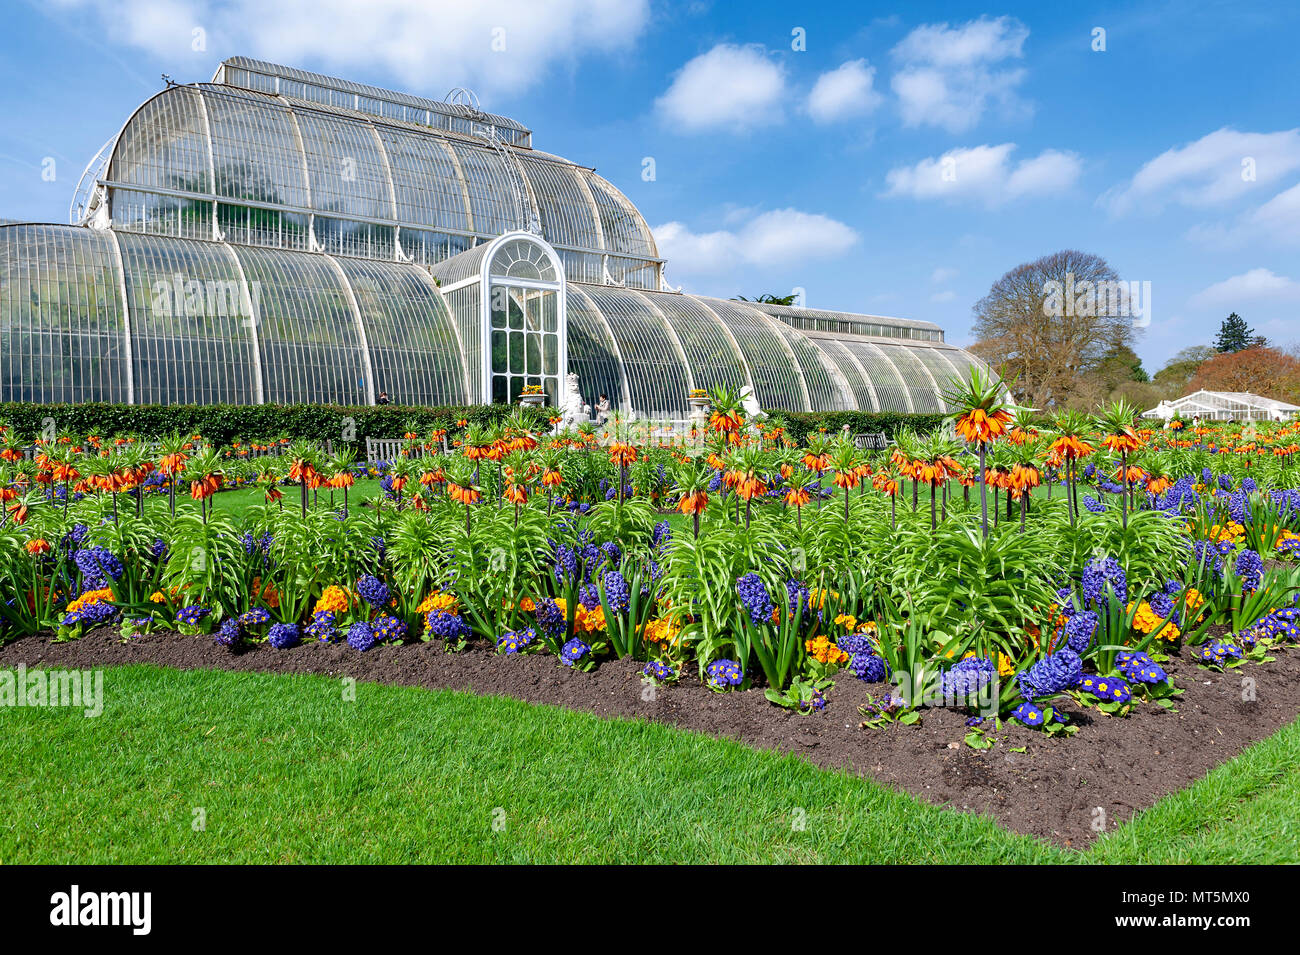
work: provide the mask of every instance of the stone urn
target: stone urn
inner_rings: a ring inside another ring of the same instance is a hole
[[[688,398],[689,416],[692,423],[702,423],[708,420],[711,404],[707,395],[699,394],[689,394]]]

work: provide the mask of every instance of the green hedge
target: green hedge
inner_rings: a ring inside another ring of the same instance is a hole
[[[397,438],[409,429],[424,433],[437,426],[452,429],[460,418],[483,424],[497,423],[512,412],[512,406],[496,405],[427,407],[415,406],[352,407],[331,405],[133,405],[102,403],[66,404],[10,403],[0,403],[0,421],[27,438],[42,432],[49,418],[57,431],[108,436],[131,433],[154,437],[174,431],[199,434],[219,445],[284,436],[334,440],[336,446],[345,441],[345,425],[351,423],[355,442],[362,446],[367,437]],[[808,432],[822,429],[834,433],[847,423],[853,432],[883,432],[891,436],[903,426],[923,431],[936,428],[944,416],[845,411],[821,413],[777,413],[786,420],[790,434],[800,441]],[[538,423],[544,425],[549,410],[532,411]]]
[[[789,434],[801,442],[807,433],[823,429],[829,433],[837,433],[847,424],[853,433],[882,432],[892,438],[900,429],[907,428],[920,432],[929,432],[939,427],[946,416],[942,414],[912,414],[889,412],[838,411],[805,413],[773,412],[786,420]]]
[[[418,407],[389,405],[355,407],[314,404],[290,405],[133,405],[102,403],[64,404],[0,403],[0,423],[6,423],[26,438],[42,432],[49,418],[57,431],[67,430],[79,434],[95,433],[105,436],[133,433],[151,437],[172,432],[197,433],[218,445],[284,436],[347,443],[345,434],[362,447],[366,438],[397,438],[409,429],[424,433],[437,426],[452,430],[459,419],[485,424],[497,423],[515,410],[508,405]],[[543,424],[547,412],[533,412]]]

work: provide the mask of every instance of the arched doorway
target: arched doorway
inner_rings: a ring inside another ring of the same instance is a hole
[[[482,276],[484,332],[483,395],[493,403],[515,403],[526,386],[541,386],[550,406],[563,404],[567,355],[565,328],[566,294],[563,268],[558,255],[548,244],[530,233],[508,233],[493,241],[485,253]]]

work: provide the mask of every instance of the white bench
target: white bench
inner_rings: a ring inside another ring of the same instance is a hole
[[[374,464],[380,461],[391,462],[400,458],[402,448],[406,443],[406,439],[392,438],[378,438],[366,437],[366,460],[368,464]]]
[[[859,449],[866,450],[884,450],[888,448],[889,442],[887,437],[884,432],[868,433],[856,433],[853,440],[855,444]]]

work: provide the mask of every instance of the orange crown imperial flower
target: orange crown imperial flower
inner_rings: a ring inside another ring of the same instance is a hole
[[[622,466],[630,465],[637,460],[637,453],[635,448],[629,445],[620,443],[616,443],[610,449],[609,455],[611,463]]]
[[[703,513],[708,504],[708,496],[706,492],[701,491],[697,492],[684,494],[679,503],[678,508],[683,514],[692,515]]]
[[[988,443],[1005,434],[1012,419],[1011,413],[1003,409],[989,416],[982,408],[976,408],[960,416],[955,423],[955,429],[966,441],[974,443]]]

